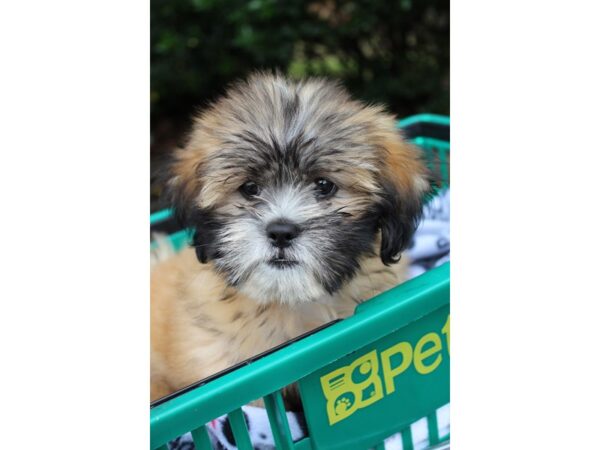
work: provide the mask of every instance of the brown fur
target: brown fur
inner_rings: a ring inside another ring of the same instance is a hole
[[[337,294],[332,306],[318,304],[292,305],[271,304],[262,306],[230,288],[211,269],[211,265],[199,265],[192,249],[186,249],[176,256],[158,264],[153,270],[151,280],[151,353],[152,357],[151,374],[151,399],[155,400],[262,352],[335,319],[350,316],[357,304],[404,281],[406,265],[405,259],[395,266],[384,266],[377,256],[365,259],[360,273]]]

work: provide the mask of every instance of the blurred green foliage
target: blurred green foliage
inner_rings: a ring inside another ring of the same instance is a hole
[[[258,69],[278,69],[292,76],[325,75],[341,79],[355,96],[364,100],[386,103],[390,110],[401,116],[422,112],[449,113],[449,0],[361,0],[357,1],[243,0],[151,0],[151,108],[153,133],[161,122],[185,121],[197,107],[201,107],[221,94],[228,83]]]

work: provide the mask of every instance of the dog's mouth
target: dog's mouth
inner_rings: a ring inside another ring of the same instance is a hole
[[[299,264],[299,262],[294,260],[292,260],[285,258],[273,258],[267,262],[269,266],[274,267],[280,269],[290,268],[295,266]]]

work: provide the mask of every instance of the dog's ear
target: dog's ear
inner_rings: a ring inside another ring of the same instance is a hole
[[[382,184],[383,191],[379,205],[379,225],[381,232],[381,243],[380,256],[383,263],[387,265],[398,262],[402,251],[408,246],[418,225],[421,216],[422,206],[422,198],[415,192],[404,192],[400,191],[393,181],[387,181]]]
[[[189,149],[179,149],[175,151],[167,167],[165,175],[165,195],[168,203],[173,210],[177,221],[180,227],[192,230],[193,236],[192,245],[195,249],[197,258],[201,263],[205,263],[215,255],[215,232],[220,228],[210,208],[201,208],[198,204],[198,197],[202,189],[201,176],[201,157],[200,152]]]
[[[409,245],[420,219],[424,200],[430,191],[430,176],[421,157],[421,151],[403,140],[400,133],[396,132],[387,136],[383,143],[383,147],[385,151],[384,162],[384,169],[382,174],[380,199],[378,203],[379,211],[379,225],[381,232],[381,243],[380,256],[383,263],[387,265],[398,262],[402,251]]]
[[[193,226],[193,217],[197,208],[195,204],[195,200],[201,188],[200,177],[200,164],[196,155],[189,150],[178,148],[172,155],[166,166],[163,176],[163,183],[165,187],[164,195],[167,202],[174,212],[176,219],[180,227],[187,228]]]

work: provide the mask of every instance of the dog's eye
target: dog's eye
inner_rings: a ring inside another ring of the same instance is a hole
[[[239,189],[244,196],[248,198],[254,197],[255,196],[259,194],[260,190],[257,184],[252,181],[248,181],[242,185]]]
[[[324,178],[320,178],[316,180],[315,179],[316,189],[319,197],[323,198],[328,197],[334,194],[337,190],[337,186],[332,182]]]

